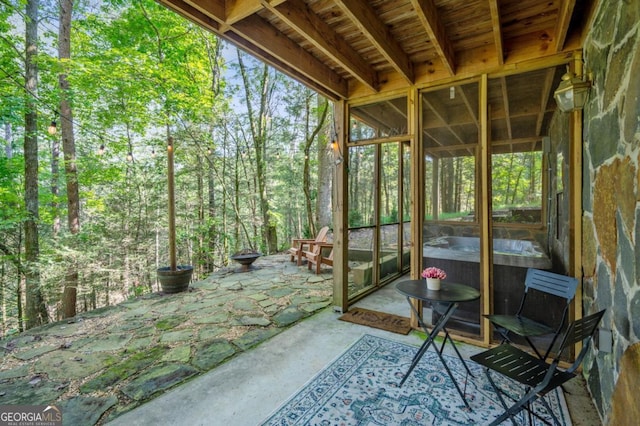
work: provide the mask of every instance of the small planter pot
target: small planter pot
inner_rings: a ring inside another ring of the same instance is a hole
[[[169,294],[182,292],[187,290],[189,286],[193,272],[193,266],[187,265],[179,265],[175,271],[173,271],[168,267],[157,268],[157,276],[161,286],[162,291]]]
[[[441,280],[437,278],[426,278],[427,286],[428,290],[440,290],[441,286]]]

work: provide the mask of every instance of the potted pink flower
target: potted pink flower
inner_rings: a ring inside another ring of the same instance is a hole
[[[436,267],[428,267],[422,271],[421,275],[425,278],[427,282],[427,286],[429,290],[440,290],[440,285],[441,280],[445,279],[447,275],[445,271]]]

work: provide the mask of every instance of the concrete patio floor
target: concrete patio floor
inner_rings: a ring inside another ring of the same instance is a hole
[[[250,350],[243,353],[209,372],[115,419],[110,425],[217,425],[246,426],[257,425],[321,370],[365,333],[419,346],[421,342],[419,335],[413,332],[406,336],[337,320],[340,314],[328,307]],[[577,426],[602,425],[601,421],[586,388],[583,377],[578,377],[565,387],[565,394],[573,424]],[[390,284],[374,294],[363,299],[356,306],[405,316],[409,316],[409,308],[405,299],[395,291],[395,284]],[[462,355],[466,357],[482,349],[463,343],[458,343]]]

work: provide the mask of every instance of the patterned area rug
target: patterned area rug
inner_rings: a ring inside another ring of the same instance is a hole
[[[397,387],[418,348],[408,345],[369,335],[364,335],[263,422],[262,425],[404,425],[486,425],[501,414],[504,410],[487,380],[483,368],[471,361],[467,362],[475,377],[466,377],[466,371],[457,357],[446,356],[448,364],[465,394],[472,410],[466,408],[450,379],[436,355],[431,349],[425,354],[402,388]],[[564,426],[571,424],[563,396],[558,390],[547,395],[547,401]],[[552,422],[540,403],[536,403],[533,408],[544,418]],[[527,424],[526,411],[517,420],[517,424]],[[534,425],[544,424],[534,417]],[[513,385],[514,394],[519,388]],[[508,383],[501,382],[502,387]]]

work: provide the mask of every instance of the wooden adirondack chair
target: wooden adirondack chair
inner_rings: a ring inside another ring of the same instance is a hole
[[[313,243],[311,246],[310,251],[305,251],[303,256],[307,258],[308,269],[311,270],[313,265],[316,274],[320,274],[321,265],[324,264],[329,266],[333,266],[333,243],[321,242],[323,243]],[[328,255],[323,255],[328,251],[329,251]]]
[[[325,242],[330,227],[326,226],[321,228],[317,235],[315,239],[293,239],[292,246],[289,250],[290,258],[292,262],[295,260],[298,266],[302,265],[303,254],[305,250],[311,250],[311,244]]]

